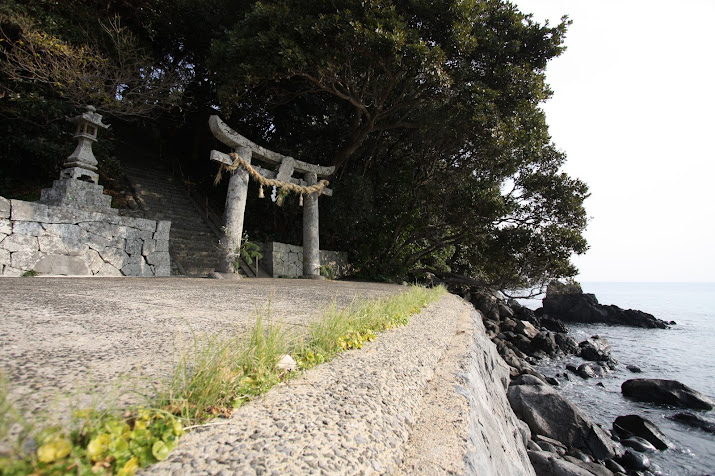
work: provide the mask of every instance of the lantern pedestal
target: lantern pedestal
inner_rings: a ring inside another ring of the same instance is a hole
[[[96,113],[94,106],[87,106],[86,112],[68,120],[77,126],[74,136],[78,141],[75,151],[68,157],[64,164],[65,168],[60,173],[60,179],[54,181],[52,189],[42,189],[40,203],[48,205],[69,207],[108,214],[118,214],[117,210],[111,208],[111,197],[103,194],[103,187],[98,184],[97,161],[92,152],[92,144],[97,141],[97,133],[100,128],[108,128],[109,126],[102,123],[102,116]]]
[[[75,208],[83,210],[117,215],[119,210],[111,208],[111,196],[103,194],[103,186],[94,183],[72,178],[62,178],[53,182],[52,188],[48,189],[43,189],[41,193],[40,203],[53,206],[59,206]]]

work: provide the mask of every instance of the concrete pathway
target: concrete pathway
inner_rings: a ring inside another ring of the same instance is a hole
[[[532,469],[517,465],[512,453],[518,433],[513,414],[506,415],[507,404],[500,378],[498,355],[494,350],[475,381],[490,381],[484,398],[499,399],[501,405],[469,406],[470,367],[475,355],[488,356],[486,351],[475,352],[475,338],[485,332],[473,307],[454,295],[446,295],[412,318],[410,324],[384,333],[360,350],[346,352],[244,406],[229,419],[215,421],[184,436],[166,461],[141,470],[139,474],[183,475],[284,474],[466,474],[468,460],[481,458],[490,475],[534,474]],[[131,382],[123,375],[136,374],[139,367],[151,382],[163,378],[172,366],[178,336],[192,333],[242,333],[255,321],[256,309],[269,303],[273,319],[302,330],[332,304],[343,308],[358,298],[371,298],[404,292],[406,287],[386,284],[274,279],[232,281],[179,278],[0,278],[0,367],[12,380],[12,397],[18,398],[34,412],[49,410],[57,415],[67,415],[66,400],[54,401],[56,396],[76,392],[81,405],[94,396],[86,390],[93,383],[100,401],[111,399],[113,385],[125,387]],[[470,428],[491,418],[507,429],[487,432],[485,438],[470,437]],[[120,406],[132,398],[124,395],[115,399]],[[137,381],[145,389],[150,382]]]
[[[302,329],[334,303],[341,308],[360,298],[371,298],[404,292],[404,286],[371,283],[275,279],[217,280],[182,278],[0,278],[0,369],[10,381],[12,398],[18,399],[32,412],[47,410],[56,414],[64,413],[67,395],[77,394],[79,404],[87,404],[89,398],[107,399],[107,392],[117,390],[111,398],[121,405],[130,402],[134,397],[119,392],[134,384],[146,387],[149,382],[133,380],[140,375],[153,381],[168,374],[174,361],[177,346],[190,341],[191,332],[210,334],[242,333],[254,323],[257,315],[268,307],[274,321]]]

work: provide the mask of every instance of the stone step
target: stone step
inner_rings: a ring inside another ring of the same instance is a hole
[[[177,256],[192,258],[203,257],[213,259],[218,259],[219,257],[218,248],[190,248],[178,246],[170,246],[171,253]]]
[[[191,227],[185,224],[177,225],[175,228],[172,221],[172,226],[170,235],[172,239],[176,238],[187,241],[194,241],[217,242],[218,238],[207,228]]]
[[[191,248],[176,246],[170,246],[171,254],[176,257],[196,259],[200,258],[204,259],[218,260],[220,255],[217,249],[211,248],[205,248],[199,247]]]
[[[199,210],[194,210],[194,213],[191,213],[187,210],[181,210],[177,211],[164,207],[146,207],[146,212],[154,217],[162,217],[162,219],[170,219],[173,221],[182,222],[186,222],[192,225],[198,223],[202,226],[208,227],[204,221],[202,214],[197,211]]]
[[[172,230],[172,243],[179,245],[187,245],[197,243],[199,243],[207,245],[211,245],[211,247],[217,247],[219,242],[218,238],[212,235],[208,235],[202,234],[200,236],[196,236],[193,234],[184,234],[181,229],[176,232],[178,233],[173,233],[174,230]]]
[[[168,190],[177,193],[187,194],[187,191],[183,183],[179,181],[166,182],[152,179],[145,179],[128,176],[135,188],[147,190]]]
[[[170,235],[170,248],[173,259],[189,274],[203,276],[215,270],[220,262],[220,251],[218,247],[218,238],[206,222],[202,213],[192,201],[179,178],[174,176],[167,170],[143,168],[125,167],[125,172],[143,203],[147,218],[170,220],[172,224]]]
[[[193,204],[188,195],[179,193],[160,190],[162,189],[152,188],[151,191],[147,191],[140,189],[136,189],[138,193],[147,204],[159,204],[163,206],[188,206]]]

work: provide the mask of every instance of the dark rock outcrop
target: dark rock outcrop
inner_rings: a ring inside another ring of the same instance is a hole
[[[688,412],[680,412],[667,417],[668,419],[682,423],[691,427],[696,428],[709,433],[715,434],[715,422],[707,419],[699,415]]]
[[[567,354],[574,354],[578,355],[580,351],[579,345],[576,340],[567,334],[558,332],[555,335],[556,342],[561,351]]]
[[[664,450],[673,445],[654,423],[649,420],[638,415],[627,415],[617,417],[613,424],[613,432],[621,438],[626,439],[632,436],[636,436],[644,439],[653,445],[656,449]]]
[[[580,286],[567,286],[556,283],[549,286],[546,296],[542,301],[543,313],[548,316],[567,322],[596,323],[603,323],[648,328],[668,328],[670,323],[656,318],[651,314],[636,310],[624,310],[614,305],[603,305],[599,303],[595,295],[581,292]]]
[[[653,452],[656,450],[655,446],[645,439],[637,436],[632,436],[619,441],[623,446],[628,447],[642,453],[644,452],[648,453]]]
[[[603,361],[613,361],[610,351],[612,346],[610,344],[606,339],[594,334],[591,338],[579,343],[580,351],[580,355],[583,359],[596,362]]]
[[[580,365],[575,372],[584,379],[595,378],[599,378],[604,377],[607,373],[604,367],[592,362],[588,362]]]
[[[608,434],[595,424],[572,403],[563,397],[549,385],[522,385],[510,385],[507,396],[516,416],[527,423],[533,434],[543,435],[556,440],[568,447],[575,447],[591,455],[598,460],[603,460],[614,457],[616,449]]]
[[[710,410],[715,408],[715,402],[705,395],[675,380],[653,379],[632,379],[624,382],[621,386],[623,395],[634,400],[638,401],[669,405],[678,407],[702,410]]]
[[[613,459],[609,459],[605,461],[605,465],[607,469],[608,469],[614,473],[619,473],[626,474],[626,469],[621,465],[614,460]]]
[[[554,336],[553,332],[547,330],[539,332],[531,341],[532,347],[536,350],[540,350],[544,352],[548,355],[556,355],[559,349]]]
[[[568,332],[568,328],[561,320],[554,318],[550,316],[544,316],[539,319],[539,324],[543,327],[553,332],[567,334]]]
[[[640,453],[634,451],[630,449],[627,449],[622,456],[615,459],[618,463],[627,469],[638,471],[644,471],[650,468],[650,459],[646,456]]]
[[[593,476],[593,473],[569,461],[559,458],[556,454],[545,451],[528,451],[528,456],[537,475],[542,476]]]

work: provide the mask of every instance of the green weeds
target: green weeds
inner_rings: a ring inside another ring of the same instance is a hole
[[[189,425],[195,425],[215,416],[229,416],[233,410],[257,395],[265,392],[280,381],[275,366],[280,356],[287,352],[285,335],[281,327],[272,323],[267,310],[256,319],[256,323],[246,337],[234,336],[228,338],[217,336],[203,337],[193,336],[193,352],[182,352],[172,378],[164,391],[160,393],[158,406],[178,415]]]
[[[0,375],[0,440],[8,440],[11,426],[22,429],[15,435],[16,444],[4,454],[0,454],[0,474],[75,475],[112,474],[130,476],[139,468],[166,459],[187,427],[199,425],[216,416],[230,417],[233,410],[296,374],[278,366],[278,361],[288,353],[296,362],[298,371],[312,368],[346,350],[361,348],[364,343],[374,340],[378,332],[407,324],[409,317],[445,293],[444,288],[427,289],[414,287],[405,293],[380,299],[359,302],[341,311],[334,306],[327,310],[323,318],[314,322],[306,334],[289,336],[283,327],[272,322],[268,307],[260,311],[253,329],[242,336],[221,337],[192,335],[190,345],[177,344],[180,354],[172,376],[147,406],[118,411],[92,409],[74,412],[72,422],[65,427],[53,426],[34,431],[8,399],[7,387]]]

